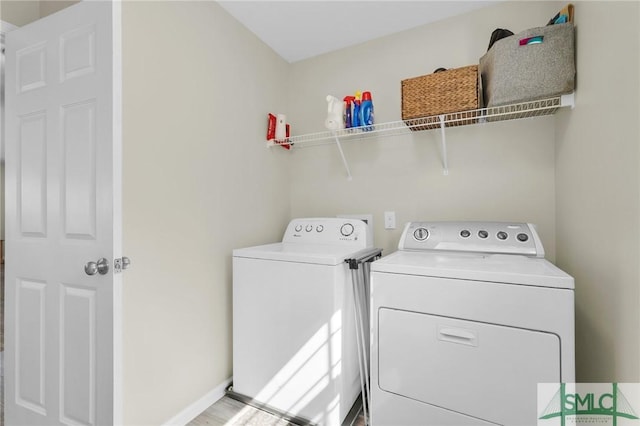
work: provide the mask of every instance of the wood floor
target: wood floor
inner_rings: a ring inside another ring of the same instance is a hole
[[[218,426],[228,425],[249,426],[284,426],[295,425],[279,417],[244,404],[229,397],[225,396],[210,407],[199,416],[189,423],[190,426],[201,426],[205,425]]]
[[[220,426],[299,426],[282,418],[250,406],[226,396],[219,400],[191,422],[190,421],[189,426],[201,426],[205,425]],[[352,421],[345,421],[345,426],[365,426],[363,417],[361,413],[354,418],[355,414],[346,417],[351,417]]]

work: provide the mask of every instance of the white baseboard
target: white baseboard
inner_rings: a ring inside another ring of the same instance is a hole
[[[209,407],[225,395],[225,391],[232,381],[232,377],[230,377],[196,401],[195,401],[179,413],[165,423],[164,426],[185,426],[203,412]]]

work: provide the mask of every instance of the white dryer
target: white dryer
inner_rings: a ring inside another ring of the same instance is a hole
[[[406,225],[397,251],[371,265],[371,422],[372,426],[391,425],[532,425],[537,423],[537,383],[574,382],[574,279],[543,258],[544,251],[534,226],[521,223],[441,222],[414,222]]]
[[[367,226],[362,220],[330,218],[292,219],[286,230],[282,242],[254,247],[233,250],[233,391],[269,408],[285,413],[290,416],[325,425],[340,425],[360,393],[359,368],[357,355],[354,306],[350,271],[345,259],[367,248]]]

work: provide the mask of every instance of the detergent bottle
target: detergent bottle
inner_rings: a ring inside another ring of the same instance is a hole
[[[326,98],[328,104],[327,117],[324,124],[327,129],[332,130],[338,130],[344,128],[343,116],[344,116],[344,103],[337,98],[329,94]]]
[[[354,104],[353,114],[352,119],[352,127],[359,127],[362,125],[361,120],[360,107],[361,109],[361,92],[357,91],[355,95]]]
[[[372,126],[374,122],[374,110],[370,92],[366,91],[362,93],[362,102],[360,108],[360,122],[361,126],[365,126],[365,131],[369,131],[374,130]]]
[[[347,96],[343,98],[344,104],[344,118],[345,128],[351,128],[353,123],[352,120],[352,104],[356,97],[352,96]]]

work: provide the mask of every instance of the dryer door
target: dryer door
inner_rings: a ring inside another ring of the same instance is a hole
[[[560,382],[560,340],[555,334],[399,310],[380,308],[379,313],[379,387],[386,391],[480,419],[501,424],[537,424],[537,384],[544,382]]]

